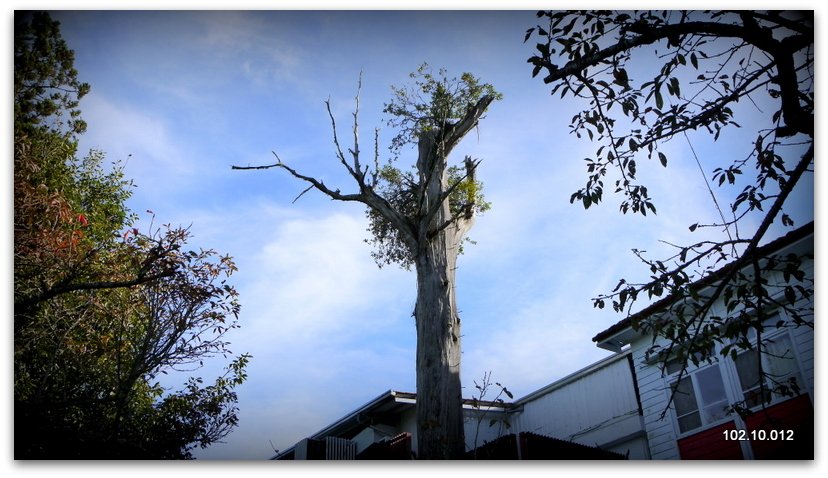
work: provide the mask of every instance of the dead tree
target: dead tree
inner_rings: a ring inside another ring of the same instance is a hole
[[[465,451],[460,375],[461,343],[460,323],[455,295],[455,272],[458,254],[465,235],[472,226],[478,209],[477,194],[463,194],[460,200],[452,201],[459,190],[474,191],[476,169],[479,162],[467,157],[459,174],[454,177],[449,174],[448,157],[455,146],[476,126],[488,107],[499,95],[486,85],[492,94],[464,96],[466,103],[461,115],[444,114],[440,119],[430,118],[428,127],[419,127],[416,132],[418,157],[416,163],[416,176],[410,174],[408,182],[396,184],[397,189],[404,187],[409,193],[405,205],[385,197],[381,192],[383,180],[376,147],[372,169],[361,162],[359,143],[359,92],[353,117],[353,146],[347,150],[348,156],[342,150],[329,100],[326,104],[332,126],[334,143],[339,161],[354,180],[356,192],[347,194],[331,188],[318,179],[304,175],[286,164],[274,153],[278,162],[263,166],[233,166],[233,169],[258,169],[281,168],[309,185],[297,198],[313,188],[334,200],[360,202],[392,228],[407,260],[416,267],[417,295],[415,310],[417,341],[416,357],[418,456],[423,459],[454,459],[462,457]]]

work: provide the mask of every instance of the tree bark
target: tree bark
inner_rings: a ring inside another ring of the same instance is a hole
[[[417,348],[416,358],[417,370],[417,397],[418,457],[425,459],[459,459],[465,451],[460,374],[460,320],[456,311],[453,264],[457,255],[451,252],[452,245],[446,240],[433,240],[419,252],[416,265],[418,290],[416,308]]]
[[[417,404],[418,456],[423,459],[460,459],[465,451],[460,373],[461,346],[460,321],[457,311],[455,292],[455,269],[460,242],[468,220],[460,217],[446,227],[441,226],[452,219],[448,201],[443,193],[449,188],[446,167],[447,151],[443,150],[444,143],[436,139],[434,134],[425,134],[420,140],[418,167],[423,190],[421,198],[422,210],[433,212],[421,216],[415,259],[417,278],[417,299],[415,311],[417,335]]]
[[[477,123],[493,99],[487,95],[467,112],[462,120],[454,124],[447,124],[436,130],[422,133],[418,141],[419,208],[416,243],[412,244],[417,275],[417,300],[415,310],[417,337],[417,427],[418,458],[423,459],[461,459],[465,452],[464,422],[460,376],[461,346],[460,319],[457,310],[455,291],[455,272],[461,241],[474,222],[473,208],[452,215],[448,197],[450,189],[447,170],[447,159],[452,149]],[[470,159],[466,161],[467,177],[473,181],[475,164]]]

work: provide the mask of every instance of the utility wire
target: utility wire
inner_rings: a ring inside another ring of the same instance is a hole
[[[703,179],[721,219],[726,232],[730,240],[733,241],[733,238],[731,234],[729,225],[726,220],[715,194],[706,175],[690,139],[686,131],[682,131],[696,162]]]

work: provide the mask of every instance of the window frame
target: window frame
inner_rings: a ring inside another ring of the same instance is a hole
[[[692,387],[696,407],[694,411],[679,415],[675,394],[670,406],[672,413],[674,426],[678,438],[691,435],[733,420],[732,414],[720,411],[717,413],[723,413],[721,417],[709,420],[709,410],[713,407],[723,403],[725,407],[729,407],[732,399],[727,380],[722,371],[722,365],[716,356],[710,363],[701,364],[697,367],[689,364],[680,381],[689,380]],[[717,400],[708,404],[704,403],[704,397],[706,393],[699,378],[701,374],[710,373],[715,368],[717,372],[717,377],[724,396],[724,400]],[[699,425],[683,431],[680,419],[689,416],[694,413],[698,414]],[[673,389],[679,381],[678,371],[665,378],[668,394],[673,394]]]
[[[790,359],[794,370],[788,372],[784,378],[785,381],[792,376],[796,377],[799,388],[797,395],[787,396],[775,391],[769,377],[760,377],[765,383],[765,392],[770,394],[770,398],[762,402],[759,396],[761,389],[758,380],[756,386],[745,390],[743,384],[737,359],[747,354],[757,353],[757,340],[755,328],[749,332],[753,335],[749,339],[755,348],[749,349],[738,349],[735,360],[730,361],[736,388],[741,398],[737,403],[747,404],[750,399],[745,396],[747,392],[754,391],[760,401],[745,408],[753,412],[760,410],[764,407],[769,407],[804,394],[808,393],[807,385],[804,380],[799,354],[797,350],[794,338],[787,326],[775,327],[775,321],[772,329],[763,323],[765,330],[762,335],[762,341],[772,341],[784,338],[789,344],[787,351],[791,355]],[[769,362],[775,359],[766,352],[761,355],[763,370],[767,372],[771,368]],[[768,322],[778,315],[779,319],[788,322],[787,318],[778,310],[774,310],[769,314]]]

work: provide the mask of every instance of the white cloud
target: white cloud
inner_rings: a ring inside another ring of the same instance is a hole
[[[359,218],[342,214],[333,214],[317,219],[289,219],[281,222],[273,233],[246,265],[254,271],[246,278],[247,307],[271,317],[253,319],[267,321],[267,327],[288,343],[330,332],[371,326],[370,320],[360,317],[356,323],[347,322],[354,313],[365,313],[399,297],[402,284],[401,275],[392,270],[378,270],[370,259],[368,246],[362,241],[366,235],[364,222]]]
[[[162,115],[155,114],[124,104],[117,104],[99,95],[89,95],[84,101],[84,115],[89,125],[88,132],[81,138],[81,153],[93,149],[102,150],[111,161],[126,161],[126,177],[134,178],[138,189],[159,197],[193,182],[197,164],[178,139],[173,137],[170,126]]]
[[[289,34],[281,26],[284,22],[268,21],[260,15],[254,15],[244,12],[223,12],[219,14],[212,12],[203,12],[195,15],[202,32],[193,45],[234,65],[254,84],[260,86],[272,86],[284,81],[289,81],[294,84],[301,84],[303,75],[299,74],[303,65],[305,55],[295,42],[290,41]]]

